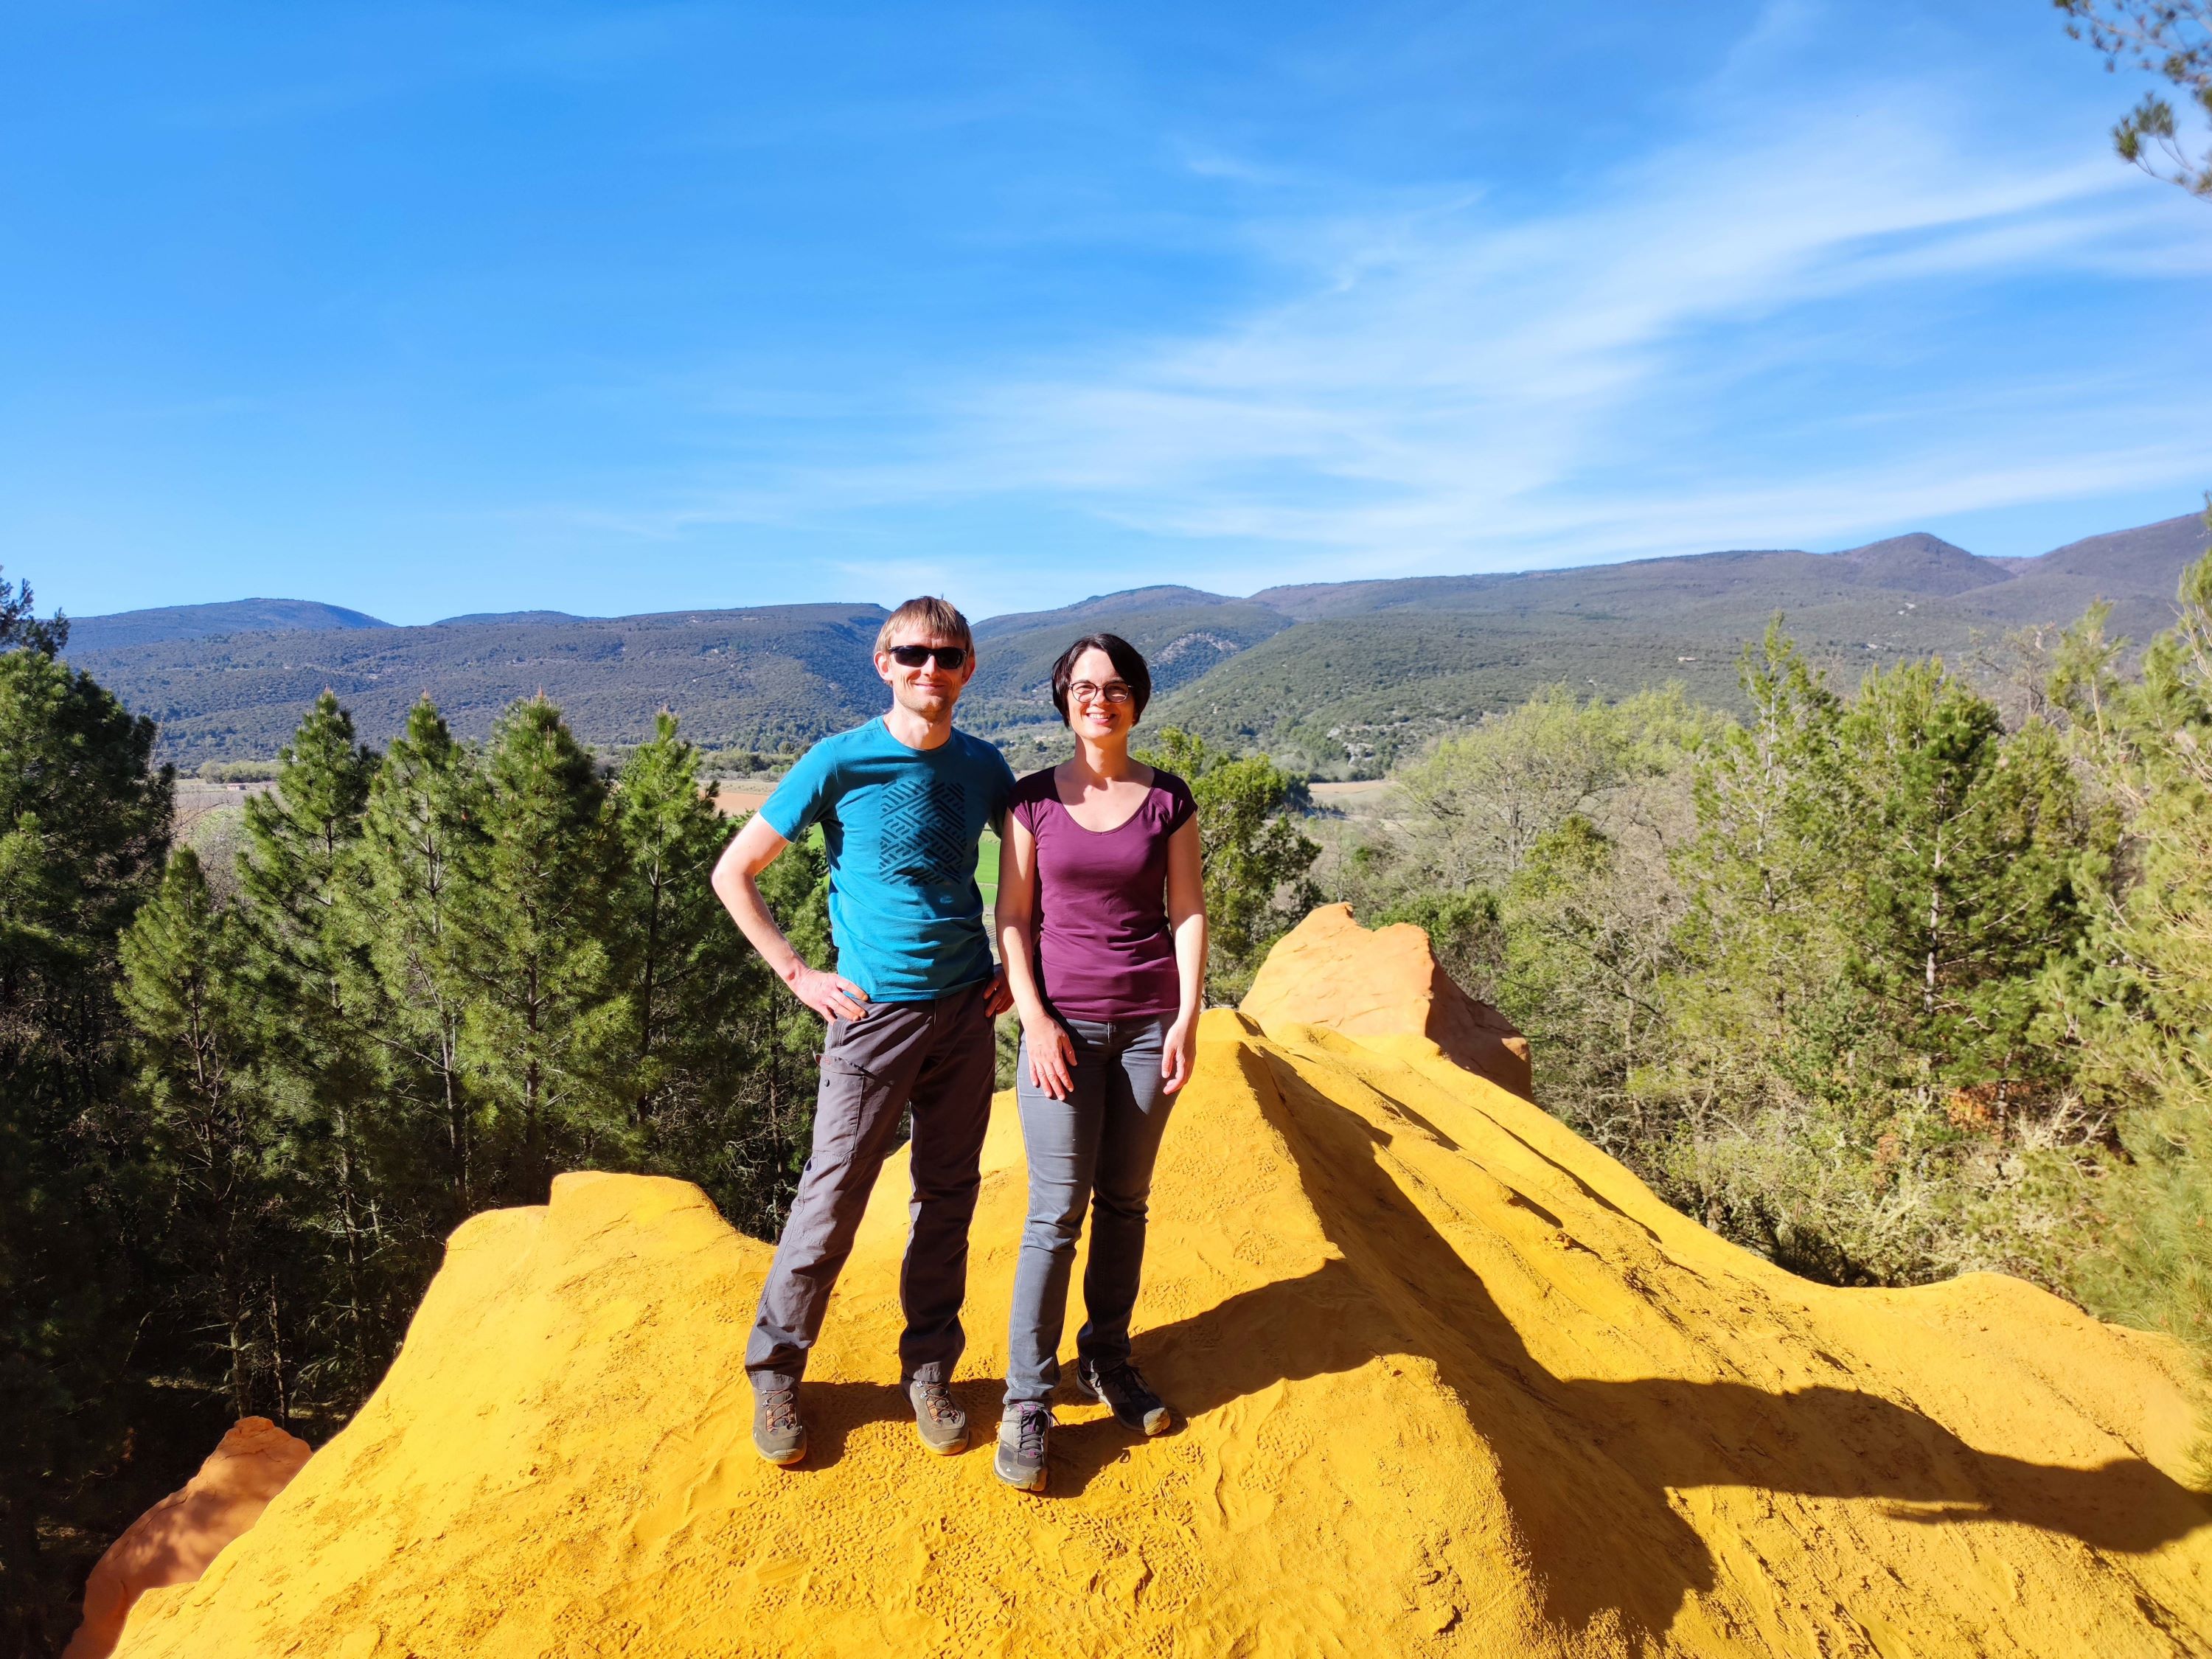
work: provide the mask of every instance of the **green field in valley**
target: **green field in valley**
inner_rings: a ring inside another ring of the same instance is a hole
[[[997,889],[1001,843],[996,836],[987,830],[981,837],[975,876],[986,908],[994,906]]]

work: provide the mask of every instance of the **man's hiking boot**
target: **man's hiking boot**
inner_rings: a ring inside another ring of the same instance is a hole
[[[795,1464],[805,1457],[807,1449],[807,1433],[797,1409],[795,1388],[777,1388],[757,1392],[753,1428],[754,1443],[761,1457],[781,1467]]]
[[[907,1383],[907,1392],[916,1415],[917,1432],[927,1449],[941,1455],[956,1455],[965,1449],[968,1443],[968,1425],[965,1413],[956,1403],[946,1383],[916,1379]]]
[[[1054,1420],[1050,1407],[1040,1404],[1026,1403],[1012,1406],[1002,1418],[994,1465],[995,1475],[1007,1485],[1032,1493],[1046,1490],[1048,1451]]]
[[[1077,1382],[1081,1390],[1108,1404],[1116,1419],[1127,1426],[1152,1437],[1166,1431],[1172,1423],[1168,1406],[1147,1386],[1135,1365],[1127,1363],[1103,1368],[1094,1361],[1083,1358],[1077,1366]]]

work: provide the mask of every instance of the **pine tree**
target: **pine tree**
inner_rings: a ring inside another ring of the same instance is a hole
[[[2127,1155],[2111,1172],[2096,1202],[2100,1220],[2078,1267],[2077,1283],[2093,1310],[2183,1337],[2212,1370],[2212,555],[2184,573],[2177,623],[2146,652],[2141,684],[2124,686],[2109,672],[2124,642],[2104,641],[2095,612],[2069,641],[2053,692],[2069,710],[2104,785],[2133,810],[2120,861],[2134,876],[2119,897],[2098,906],[2090,935],[2075,958],[2051,974],[2053,1034],[2075,1041],[2086,1078],[2100,1097],[2124,1109],[2119,1128]],[[2212,1441],[2202,1460],[2212,1475]]]
[[[1268,947],[1321,900],[1309,873],[1322,849],[1299,830],[1293,810],[1304,786],[1261,755],[1239,759],[1209,747],[1201,738],[1175,727],[1164,727],[1140,758],[1185,779],[1197,806],[1209,930],[1209,993],[1218,1000],[1232,1000],[1248,987]]]
[[[1751,718],[1718,745],[1697,776],[1696,799],[1701,834],[1679,862],[1693,903],[1685,926],[1685,945],[1698,970],[1688,991],[1749,1001],[1747,1026],[1762,1048],[1772,1047],[1802,999],[1817,996],[1832,975],[1837,946],[1832,889],[1841,864],[1843,759],[1838,750],[1842,702],[1805,661],[1777,617],[1758,647],[1746,646],[1739,674]],[[1718,1026],[1741,1023],[1723,1014]]]
[[[1920,1075],[1900,1085],[1983,1091],[1998,1119],[2068,1082],[2067,1054],[2029,1036],[2042,1006],[2037,981],[2046,964],[2077,945],[2087,920],[2077,879],[2100,838],[2055,732],[2039,719],[2007,735],[1995,706],[1929,659],[1869,677],[1841,726],[1844,750],[1853,757],[1844,819],[1853,839],[1850,979],[1876,1000],[1895,1048]]]
[[[554,705],[542,698],[515,703],[497,721],[485,758],[482,838],[472,849],[458,945],[470,988],[463,1024],[463,1058],[492,1111],[500,1169],[489,1191],[510,1202],[544,1202],[555,1170],[571,1161],[625,1157],[633,1141],[621,1072],[631,1018],[609,946],[617,849],[603,815],[605,790]]]
[[[254,1071],[256,1034],[252,1001],[240,987],[244,945],[237,920],[215,908],[197,854],[186,847],[175,853],[155,897],[142,908],[121,942],[122,1000],[137,1029],[142,1082],[160,1167],[171,1187],[167,1239],[170,1257],[179,1265],[193,1329],[216,1333],[233,1416],[265,1408],[281,1422],[290,1416],[283,1267],[292,1257],[280,1138]]]
[[[1677,962],[1658,990],[1674,1030],[1660,1068],[1635,1085],[1669,1143],[1654,1158],[1672,1199],[1715,1229],[1758,1244],[1793,1268],[1833,1276],[1834,1265],[1796,1163],[1817,1160],[1826,1150],[1814,1137],[1827,1053],[1812,1032],[1832,1026],[1844,945],[1836,897],[1844,828],[1838,737],[1843,702],[1806,662],[1777,617],[1758,644],[1745,647],[1738,672],[1750,717],[1707,751],[1692,784],[1698,830],[1673,861],[1688,908],[1676,933]]]
[[[2008,735],[1993,705],[1929,660],[1871,676],[1848,705],[1826,690],[1777,627],[1744,667],[1752,717],[1702,770],[1697,792],[1701,834],[1677,864],[1690,903],[1679,938],[1686,968],[1664,989],[1676,1026],[1666,1074],[1644,1082],[1684,1127],[1669,1173],[1709,1224],[1753,1241],[1797,1271],[1838,1282],[1911,1282],[1975,1265],[2055,1274],[2047,1241],[2073,1202],[2020,1156],[2026,1148],[2065,1158],[2094,1127],[2078,1110],[2072,1049],[2036,1039],[2045,965],[2072,950],[2086,924],[2082,883],[2094,877],[2101,823],[2085,805],[2055,732],[2038,720]]]
[[[731,1054],[732,1029],[750,987],[744,968],[747,953],[715,901],[708,881],[725,837],[711,795],[699,787],[695,749],[677,736],[677,718],[665,711],[657,717],[654,738],[634,750],[622,769],[611,804],[615,835],[623,854],[615,917],[620,945],[617,967],[629,1000],[630,1113],[640,1127],[667,1114],[677,1098],[727,1080],[705,1074],[742,1070],[742,1057]]]
[[[131,715],[88,675],[71,672],[16,615],[5,630],[28,647],[0,653],[0,1650],[34,1650],[58,1632],[85,1564],[70,1554],[88,1478],[117,1458],[132,1403],[122,1379],[141,1313],[126,1169],[134,1151],[115,1108],[125,1075],[127,1023],[113,997],[118,937],[158,882],[171,829],[171,775],[153,766],[154,723]]]
[[[708,877],[728,834],[709,791],[701,790],[693,746],[678,738],[675,716],[663,712],[652,740],[634,750],[623,769],[611,804],[623,872],[616,905],[619,981],[628,996],[629,1109],[652,1163],[701,1182],[728,1216],[749,1222],[771,1200],[782,1158],[768,1117],[760,1015],[777,988],[714,896]]]
[[[427,696],[411,708],[404,732],[392,742],[371,783],[348,876],[337,884],[337,926],[350,948],[341,964],[376,1059],[380,1090],[410,1155],[399,1171],[416,1201],[410,1214],[394,1221],[408,1244],[410,1283],[429,1265],[431,1243],[479,1208],[477,1145],[483,1112],[462,1058],[462,1027],[471,988],[461,959],[457,912],[480,838],[481,790],[472,759],[456,742]]]
[[[325,690],[280,754],[275,789],[249,798],[245,809],[246,842],[239,872],[246,946],[245,975],[257,1000],[263,1026],[263,1064],[271,1093],[292,1120],[293,1155],[306,1170],[334,1282],[328,1296],[340,1324],[344,1361],[339,1394],[358,1395],[380,1375],[396,1340],[400,1310],[382,1257],[391,1249],[377,1165],[376,1077],[360,1009],[351,1001],[347,942],[337,923],[340,899],[374,767],[374,755],[356,741],[351,718]]]
[[[70,631],[67,619],[59,614],[50,619],[40,619],[35,615],[33,592],[28,582],[14,583],[0,579],[0,651],[23,646],[50,656],[58,656],[65,647]]]

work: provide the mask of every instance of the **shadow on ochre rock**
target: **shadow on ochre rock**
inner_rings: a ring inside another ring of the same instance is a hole
[[[1407,1207],[1401,1180],[1382,1167],[1385,1135],[1319,1091],[1279,1049],[1237,1044],[1236,1059],[1265,1119],[1290,1147],[1304,1194],[1340,1255],[1300,1277],[1277,1280],[1138,1336],[1135,1356],[1188,1423],[1289,1385],[1414,1356],[1431,1362],[1497,1462],[1498,1484],[1540,1587],[1542,1619],[1571,1641],[1599,1637],[1662,1650],[1687,1596],[1714,1591],[1719,1578],[1714,1551],[1680,1511],[1675,1494],[1705,1487],[1874,1502],[1892,1519],[1918,1526],[2008,1524],[2072,1539],[2096,1553],[2143,1556],[2212,1525],[2207,1498],[2139,1456],[2087,1467],[2050,1465],[1975,1447],[1925,1413],[1863,1389],[1823,1385],[1772,1390],[1740,1382],[1657,1376],[1624,1382],[1560,1376],[1546,1369],[1452,1243]],[[807,1413],[816,1437],[808,1474],[834,1468],[854,1429],[911,1418],[900,1390],[888,1383],[810,1384]],[[1062,1425],[1054,1436],[1049,1504],[1077,1502],[1103,1470],[1128,1464],[1164,1443],[1135,1441],[1109,1419]],[[988,1426],[1000,1402],[997,1385],[970,1379],[955,1389],[973,1421]],[[1658,1236],[1562,1164],[1545,1159],[1585,1198],[1656,1243]],[[2176,1652],[2206,1650],[2154,1601],[2137,1598],[2147,1627],[2179,1638]],[[1395,1100],[1389,1110],[1454,1155],[1464,1149],[1419,1113]],[[1515,1205],[1554,1227],[1560,1218],[1518,1194]],[[1382,1212],[1418,1224],[1376,1225]]]
[[[1533,1099],[1531,1049],[1527,1038],[1498,1010],[1469,996],[1436,963],[1425,932],[1411,922],[1369,930],[1355,921],[1350,905],[1340,903],[1318,907],[1273,947],[1239,1009],[1263,1024],[1285,1021],[1324,1026],[1355,1037],[1402,1034],[1426,1037],[1456,1063],[1525,1099]]]
[[[195,1583],[223,1547],[252,1527],[268,1504],[294,1478],[310,1456],[310,1446],[262,1417],[247,1417],[232,1427],[185,1486],[157,1503],[132,1523],[100,1558],[87,1581],[83,1620],[64,1652],[63,1659],[106,1659],[122,1634],[131,1607],[145,1590]]]
[[[1406,1212],[1401,1183],[1381,1167],[1382,1133],[1323,1097],[1280,1054],[1240,1046],[1238,1061],[1265,1116],[1293,1150],[1305,1192],[1341,1257],[1297,1279],[1278,1281],[1138,1338],[1136,1356],[1185,1413],[1203,1414],[1285,1383],[1404,1354],[1413,1334],[1497,1459],[1500,1490],[1540,1576],[1546,1620],[1572,1634],[1613,1623],[1635,1641],[1661,1646],[1687,1594],[1715,1588],[1715,1556],[1668,1496],[1692,1488],[1730,1487],[1885,1503],[1893,1518],[1923,1524],[2004,1522],[2073,1538],[2094,1552],[2145,1554],[2212,1525],[2208,1499],[2140,1457],[2087,1468],[2051,1466],[1977,1449],[1924,1414],[1863,1389],[1823,1386],[1772,1391],[1739,1382],[1659,1377],[1620,1382],[1558,1377],[1537,1361],[1479,1277],[1433,1226],[1375,1226],[1378,1212]],[[1285,1366],[1284,1347],[1238,1340],[1254,1328],[1305,1334]],[[1540,1455],[1546,1444],[1580,1443],[1601,1454],[1587,1459]],[[1073,1491],[1103,1460],[1077,1455],[1061,1488]],[[2138,1598],[2148,1622],[2174,1635],[2157,1607]],[[1436,1131],[1400,1105],[1394,1114]],[[2178,1652],[2212,1647],[2195,1638]],[[1107,1457],[1127,1449],[1097,1442]]]

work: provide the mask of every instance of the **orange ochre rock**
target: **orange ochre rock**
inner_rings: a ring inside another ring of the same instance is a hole
[[[1407,1034],[1426,1036],[1450,1059],[1525,1098],[1533,1098],[1530,1046],[1520,1031],[1498,1010],[1468,995],[1435,962],[1425,930],[1407,922],[1370,931],[1358,924],[1348,904],[1320,906],[1273,948],[1241,1006],[1243,1012],[1265,1024],[1288,1021],[1323,1025],[1353,1036]]]
[[[264,1418],[248,1416],[232,1427],[185,1486],[160,1501],[133,1522],[103,1554],[87,1580],[83,1620],[64,1652],[63,1659],[102,1659],[113,1650],[133,1603],[148,1590],[191,1583],[224,1547],[247,1530],[308,1461],[310,1446]]]
[[[1063,1403],[1047,1495],[1015,1493],[991,1474],[1010,1288],[1026,1199],[1020,1133],[1010,1096],[996,1103],[973,1235],[967,1356],[954,1385],[977,1430],[966,1455],[925,1452],[895,1380],[908,1176],[902,1153],[880,1181],[803,1391],[812,1452],[788,1472],[757,1458],[742,1355],[769,1247],[732,1232],[695,1187],[668,1179],[578,1173],[556,1181],[549,1206],[482,1214],[459,1229],[389,1375],[366,1406],[195,1584],[142,1597],[119,1650],[125,1655],[370,1659],[866,1656],[1631,1656],[2161,1655],[2212,1652],[2212,1516],[2185,1480],[2194,1432],[2186,1357],[2171,1342],[2104,1324],[2021,1280],[1982,1274],[1915,1291],[1836,1290],[1804,1282],[1706,1232],[1526,1100],[1452,1062],[1435,1039],[1213,1010],[1203,1018],[1197,1073],[1175,1108],[1158,1169],[1135,1357],[1180,1415],[1176,1432],[1147,1443],[1089,1403]]]

